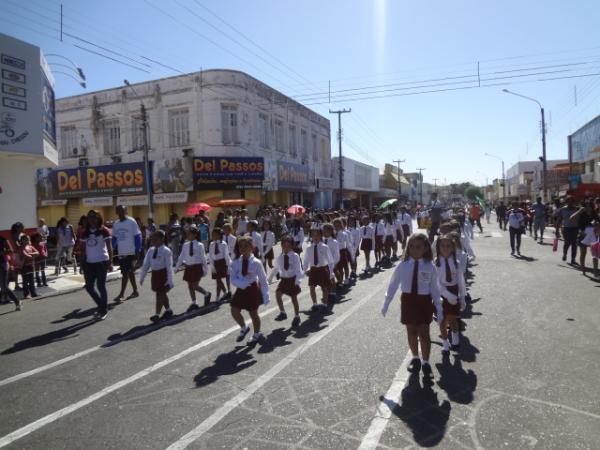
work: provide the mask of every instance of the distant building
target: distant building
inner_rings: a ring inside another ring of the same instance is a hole
[[[580,184],[583,186],[577,186],[579,196],[588,194],[593,195],[600,195],[600,115],[595,118],[581,127],[568,138],[569,146],[569,157],[571,164],[571,186],[575,187]],[[580,171],[574,170],[578,165],[582,167]]]
[[[521,161],[508,168],[506,172],[506,197],[510,199],[527,200],[532,200],[541,195],[543,188],[543,162],[539,161]],[[569,163],[567,160],[548,160],[547,165],[548,172],[559,164]],[[550,189],[550,183],[548,182],[548,195],[550,199],[555,194]]]
[[[379,190],[379,169],[343,156],[342,160],[344,195],[344,208],[357,207],[363,207],[370,208],[374,205],[373,201]],[[337,207],[339,203],[339,157],[332,158],[333,174],[334,183],[336,188],[334,192],[334,203]]]

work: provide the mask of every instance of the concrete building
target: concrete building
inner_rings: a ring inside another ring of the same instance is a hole
[[[579,195],[586,195],[587,192],[591,195],[600,195],[600,115],[595,118],[581,127],[568,138],[569,147],[570,173],[573,181],[572,185],[578,190]],[[576,166],[580,166],[582,170],[578,171],[574,170]]]
[[[346,157],[342,157],[343,180],[344,192],[344,205],[346,208],[355,207],[363,207],[370,208],[374,205],[374,201],[379,189],[379,169],[374,167]],[[333,157],[332,162],[334,183],[336,188],[334,192],[334,204],[339,205],[339,170],[340,166],[338,157]]]
[[[138,184],[100,187],[93,185],[58,188],[59,180],[56,174],[49,174],[50,198],[39,197],[41,205],[53,200],[63,200],[65,205],[42,206],[39,213],[52,217],[66,215],[73,220],[92,206],[103,210],[112,218],[115,203],[131,204],[131,215],[147,217],[144,177],[151,176],[154,195],[156,221],[164,224],[170,212],[184,213],[190,204],[207,200],[247,198],[258,204],[274,203],[287,204],[298,202],[319,207],[328,207],[331,203],[331,182],[330,121],[245,73],[232,70],[208,70],[174,77],[164,78],[57,100],[57,120],[61,170],[67,170],[62,179],[79,175],[84,167],[83,179],[87,182],[85,171],[97,167],[96,177],[101,173],[112,180],[128,171],[138,175]],[[140,109],[141,101],[147,110],[149,155],[153,168],[151,174],[146,174],[142,164],[144,135]]]
[[[543,187],[543,163],[539,161],[521,161],[508,168],[506,172],[506,198],[513,200],[534,200],[537,196],[541,196]],[[548,160],[547,165],[548,171],[552,170],[556,165],[567,163],[567,160]],[[550,183],[548,183],[548,197],[551,198],[553,193],[550,190]]]
[[[55,166],[58,162],[56,147],[54,85],[54,79],[40,48],[0,33],[1,58],[0,63],[2,86],[0,108],[0,231],[6,231],[14,222],[21,221],[26,228],[37,227],[36,208],[36,169]]]

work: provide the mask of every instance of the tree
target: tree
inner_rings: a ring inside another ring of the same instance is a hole
[[[473,185],[469,185],[464,191],[464,196],[473,201],[477,200],[477,197],[481,199],[483,196],[481,189],[478,187]]]

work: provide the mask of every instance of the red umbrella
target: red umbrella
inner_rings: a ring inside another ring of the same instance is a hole
[[[293,214],[304,214],[306,210],[303,206],[299,205],[291,205],[287,210],[288,213]]]
[[[205,211],[207,212],[213,209],[212,208],[211,206],[205,203],[199,202],[201,203],[193,203],[187,206],[186,213],[185,213],[187,216],[191,216],[197,214],[200,210]]]

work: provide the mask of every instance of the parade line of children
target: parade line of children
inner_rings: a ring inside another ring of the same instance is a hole
[[[151,270],[151,287],[156,295],[156,308],[151,320],[156,323],[173,317],[167,292],[174,287],[174,272],[184,269],[183,280],[187,283],[191,301],[188,312],[200,309],[196,297],[197,292],[204,295],[204,307],[210,305],[211,293],[200,286],[202,278],[210,275],[217,284],[217,302],[230,301],[231,315],[240,328],[236,341],[241,342],[251,330],[241,312],[246,311],[251,318],[253,332],[248,344],[260,342],[263,338],[258,308],[270,302],[269,285],[276,277],[279,281],[275,293],[279,313],[275,321],[288,320],[283,301],[284,296],[290,297],[293,308],[292,328],[301,324],[299,298],[303,278],[307,276],[313,314],[330,310],[338,298],[336,293],[357,278],[357,258],[362,250],[365,258],[364,274],[376,272],[382,267],[392,267],[392,261],[402,259],[395,269],[386,294],[382,312],[384,316],[400,287],[401,321],[407,328],[408,343],[413,356],[408,370],[415,371],[421,369],[428,377],[432,372],[428,361],[431,347],[430,324],[435,319],[439,325],[443,352],[459,345],[459,318],[466,305],[466,290],[465,275],[472,250],[469,245],[469,231],[464,229],[463,220],[447,220],[440,228],[440,235],[433,246],[425,234],[412,234],[412,218],[403,206],[398,212],[358,216],[338,213],[324,217],[326,222],[313,221],[307,247],[303,250],[304,236],[302,228],[297,226],[281,238],[281,254],[274,256],[275,238],[268,220],[263,221],[261,233],[257,221],[248,221],[245,233],[236,238],[230,224],[214,229],[207,250],[200,240],[198,229],[193,226],[187,230],[186,239],[175,265],[163,231],[154,232],[141,269],[140,284]],[[371,265],[371,251],[375,257],[374,269]],[[236,288],[232,296],[231,285]]]

